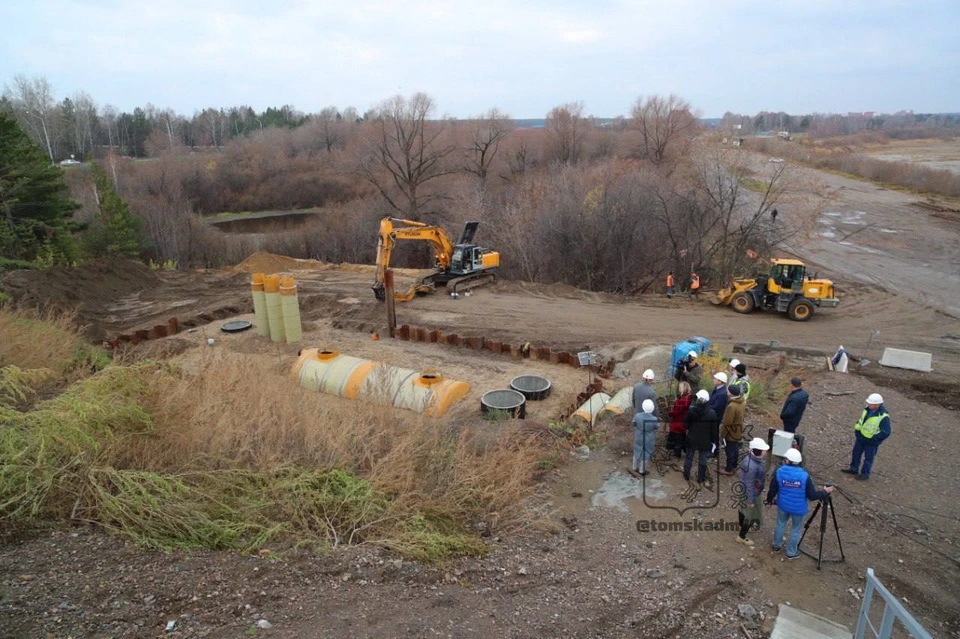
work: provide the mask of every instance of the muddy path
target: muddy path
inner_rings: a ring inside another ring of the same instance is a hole
[[[799,167],[789,167],[823,197],[815,203],[821,207],[813,232],[798,235],[786,249],[804,259],[824,276],[842,282],[851,281],[882,289],[903,300],[895,307],[907,315],[927,306],[960,320],[960,218],[941,215],[915,205],[925,196],[887,189],[871,182],[849,178],[838,174]],[[813,210],[798,203],[794,206],[781,207],[778,222],[789,225],[805,218]],[[762,166],[767,159],[757,155],[754,166]]]

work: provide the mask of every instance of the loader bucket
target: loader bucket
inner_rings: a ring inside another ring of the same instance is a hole
[[[715,305],[729,305],[732,301],[734,293],[734,289],[731,286],[720,290],[710,297],[710,302]]]

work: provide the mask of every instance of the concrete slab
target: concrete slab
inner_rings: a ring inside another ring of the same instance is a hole
[[[789,606],[784,604],[780,604],[777,618],[770,639],[852,639],[852,634],[846,627],[819,616]]]
[[[900,368],[924,372],[928,372],[932,371],[932,355],[929,353],[890,348],[885,348],[883,355],[879,363],[883,366]]]

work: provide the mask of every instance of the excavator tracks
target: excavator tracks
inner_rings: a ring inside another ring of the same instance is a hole
[[[491,284],[496,281],[496,274],[491,272],[484,272],[463,276],[446,281],[446,289],[448,293],[455,293],[460,294],[472,289]]]

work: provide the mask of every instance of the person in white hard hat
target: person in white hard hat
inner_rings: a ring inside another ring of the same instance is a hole
[[[719,421],[725,413],[729,398],[727,387],[728,378],[725,372],[718,372],[713,375],[714,384],[714,388],[710,396],[709,403],[710,408],[714,411],[717,416],[718,422],[718,432],[714,439],[715,443],[719,437]],[[716,455],[717,451],[713,449],[710,455],[712,457]]]
[[[701,483],[710,483],[707,474],[707,459],[711,450],[716,450],[719,418],[709,405],[709,394],[704,390],[700,390],[684,421],[687,432],[687,447],[683,473],[684,479],[689,482],[694,455],[698,455],[698,470],[697,481]]]
[[[675,379],[680,382],[687,382],[693,388],[698,388],[700,384],[702,369],[698,363],[697,359],[698,357],[696,351],[690,351],[685,358],[677,362],[675,366]]]
[[[891,420],[883,402],[883,397],[877,393],[872,393],[866,399],[866,405],[854,427],[855,433],[855,439],[850,466],[841,472],[855,475],[858,480],[868,480],[880,444],[891,435]],[[861,458],[863,458],[863,464],[861,468]]]
[[[641,405],[641,411],[635,415],[633,422],[635,429],[634,451],[631,474],[638,476],[645,476],[650,473],[646,468],[648,463],[652,456],[655,447],[657,432],[660,425],[657,417],[653,414],[655,410],[655,402],[650,399],[644,399]]]
[[[834,491],[833,487],[826,487],[818,492],[810,476],[801,466],[803,456],[795,447],[785,452],[786,463],[776,471],[765,502],[769,504],[776,502],[778,509],[777,521],[772,542],[772,551],[779,552],[782,546],[788,520],[791,526],[786,551],[786,559],[795,559],[799,557],[799,543],[802,532],[801,528],[808,509],[808,500],[824,500]]]
[[[763,439],[755,438],[749,442],[750,453],[745,455],[739,466],[739,480],[734,489],[738,499],[738,516],[740,527],[736,542],[752,547],[755,543],[747,538],[748,531],[753,527],[759,528],[762,524],[763,515],[762,502],[762,493],[765,486],[765,474],[766,470],[764,460],[769,446]]]
[[[649,399],[654,402],[655,407],[653,415],[656,415],[657,394],[652,385],[655,379],[655,375],[652,369],[646,369],[642,375],[642,380],[635,385],[633,391],[633,404],[635,412],[635,416],[642,412],[642,404],[645,399]]]

